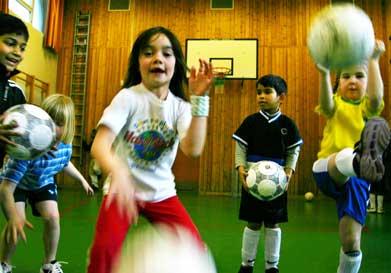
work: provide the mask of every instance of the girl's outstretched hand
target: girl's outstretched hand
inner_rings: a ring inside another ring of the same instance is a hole
[[[193,66],[190,71],[189,84],[190,91],[195,95],[200,96],[206,95],[207,93],[210,89],[213,82],[213,69],[212,64],[200,59],[199,62],[199,67],[198,72]]]

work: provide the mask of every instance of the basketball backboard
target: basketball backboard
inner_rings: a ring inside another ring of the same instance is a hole
[[[198,67],[200,58],[211,62],[214,67],[226,67],[230,69],[230,73],[224,77],[227,79],[257,79],[258,73],[258,39],[240,39],[222,40],[200,39],[186,39],[186,62],[188,67]]]

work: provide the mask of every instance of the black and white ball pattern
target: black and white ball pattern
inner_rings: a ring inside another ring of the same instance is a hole
[[[56,142],[56,129],[55,124],[49,115],[44,110],[37,106],[30,104],[20,104],[12,107],[5,112],[5,118],[3,124],[8,124],[15,120],[18,126],[13,130],[21,135],[11,136],[9,139],[18,145],[7,145],[6,148],[7,153],[12,157],[17,159],[28,160],[33,159],[47,152]]]
[[[286,191],[287,183],[286,175],[284,170],[282,166],[272,161],[260,161],[253,164],[250,167],[246,181],[250,194],[259,199],[263,201],[270,201],[282,195]]]

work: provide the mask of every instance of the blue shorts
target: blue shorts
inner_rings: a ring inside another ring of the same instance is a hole
[[[362,225],[364,225],[367,213],[366,211],[369,197],[370,184],[364,180],[356,177],[350,177],[348,181],[342,187],[338,188],[336,187],[335,183],[328,173],[329,172],[313,172],[314,177],[319,188],[324,194],[336,200],[337,205],[338,217],[340,220],[344,215],[348,215],[354,219]]]

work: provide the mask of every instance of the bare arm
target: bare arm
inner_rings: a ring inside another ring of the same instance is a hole
[[[186,135],[182,140],[180,144],[180,147],[184,154],[190,157],[197,157],[201,155],[205,143],[207,130],[207,117],[194,117],[193,115],[191,123]]]
[[[31,223],[30,223],[20,216],[16,208],[14,199],[13,194],[16,188],[16,184],[9,181],[9,180],[4,179],[0,185],[0,201],[3,212],[7,220],[7,223],[4,232],[4,237],[7,242],[16,244],[18,240],[18,236],[21,236],[24,241],[26,241],[26,236],[24,231],[24,227],[25,223],[29,228],[33,228],[32,227]]]
[[[207,116],[193,116],[190,126],[187,132],[185,137],[181,140],[180,147],[183,152],[188,156],[193,157],[197,157],[201,155],[205,142],[206,138],[207,126]],[[189,82],[189,86],[190,90],[194,95],[199,96],[203,96],[207,94],[211,87],[213,80],[212,65],[203,60],[199,60],[200,65],[198,71],[193,67],[191,68]]]
[[[16,218],[18,215],[15,204],[15,201],[13,195],[14,192],[16,187],[16,184],[11,182],[7,180],[3,180],[3,181],[0,185],[0,196],[1,206],[4,214],[7,220],[11,218]]]
[[[127,167],[121,159],[113,152],[111,148],[116,136],[111,130],[111,129],[104,125],[101,125],[99,128],[91,148],[91,153],[93,157],[97,161],[103,172],[107,175],[109,174],[119,166],[123,167],[123,168]]]
[[[368,61],[368,79],[367,94],[369,99],[370,109],[375,112],[381,105],[384,93],[384,87],[381,75],[379,64],[379,59],[381,55],[385,52],[385,46],[383,42],[384,41],[376,40],[374,51],[371,57]]]
[[[125,160],[120,158],[118,155],[113,152],[112,145],[116,136],[111,129],[104,125],[100,125],[97,133],[91,148],[91,153],[98,163],[104,173],[111,176],[111,180],[110,189],[109,189],[107,206],[109,206],[114,199],[116,200],[121,212],[126,214],[129,219],[137,216],[136,201],[134,195],[135,189],[134,182],[129,169]]]
[[[330,71],[326,68],[318,64],[317,67],[320,74],[319,100],[319,104],[321,109],[321,112],[327,116],[327,117],[331,117],[333,115],[335,106],[333,98],[333,93],[331,81],[330,76]]]
[[[88,183],[81,173],[79,172],[73,164],[72,162],[69,162],[67,166],[64,168],[64,172],[73,178],[79,181],[86,192],[88,194],[93,194],[94,192],[93,190]]]

